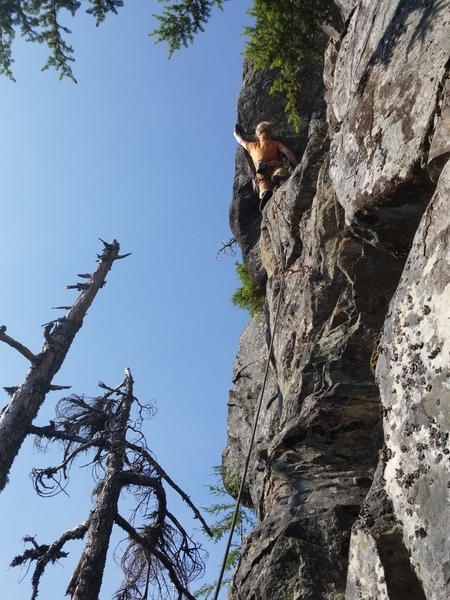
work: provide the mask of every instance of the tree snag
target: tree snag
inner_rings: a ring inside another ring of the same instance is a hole
[[[31,361],[31,366],[22,384],[13,392],[11,400],[0,415],[0,492],[5,487],[12,464],[48,392],[52,387],[52,379],[62,366],[72,342],[83,323],[83,319],[100,288],[104,285],[106,276],[115,260],[129,255],[119,256],[119,243],[115,240],[110,244],[102,241],[104,246],[103,253],[98,256],[98,266],[84,283],[81,292],[65,316],[45,325],[44,333],[45,342],[39,354],[35,355],[24,346],[5,334],[6,326],[0,327],[0,340],[14,348]]]
[[[64,490],[71,465],[80,454],[93,453],[94,457],[90,462],[93,475],[103,474],[94,491],[96,498],[95,505],[86,521],[65,533],[52,545],[40,545],[29,535],[23,539],[34,546],[13,559],[11,565],[16,566],[35,561],[36,565],[32,578],[33,591],[31,600],[37,598],[40,579],[47,565],[65,557],[63,547],[67,541],[87,535],[85,547],[70,580],[66,593],[73,600],[98,600],[113,526],[117,525],[127,534],[128,544],[122,555],[121,564],[124,575],[124,582],[114,596],[115,600],[135,600],[149,598],[171,598],[195,600],[188,588],[189,583],[204,572],[204,558],[200,546],[194,542],[174,515],[169,511],[164,484],[169,485],[183,498],[206,531],[212,535],[204,520],[187,495],[178,488],[159,465],[149,450],[141,430],[143,419],[153,415],[153,406],[140,404],[133,394],[133,379],[128,368],[125,380],[114,389],[100,383],[105,392],[102,396],[90,399],[74,395],[63,399],[57,404],[55,420],[45,427],[32,426],[31,431],[38,436],[38,440],[57,440],[63,443],[63,456],[60,465],[33,471],[34,487],[40,495],[49,496]],[[135,507],[128,521],[119,512],[119,498],[125,494],[134,497]],[[137,419],[130,416],[133,404],[138,407]]]

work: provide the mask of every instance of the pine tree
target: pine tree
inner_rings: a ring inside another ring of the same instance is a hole
[[[56,68],[60,78],[68,77],[76,82],[72,68],[74,49],[66,40],[72,31],[63,24],[67,16],[75,16],[81,8],[94,17],[97,26],[104,21],[108,14],[117,12],[124,4],[124,0],[3,0],[0,4],[0,75],[5,75],[14,80],[12,68],[14,60],[12,56],[12,45],[17,32],[28,41],[46,45],[51,52],[42,69]],[[203,30],[210,17],[214,6],[222,10],[224,0],[180,0],[169,4],[170,0],[158,0],[165,3],[162,15],[153,15],[160,23],[160,27],[150,34],[156,36],[156,42],[164,41],[169,44],[169,56],[176,50],[193,42],[195,35]]]
[[[236,272],[241,282],[242,286],[235,291],[232,296],[231,299],[232,304],[241,309],[248,310],[251,317],[253,317],[259,314],[263,311],[266,296],[264,290],[258,286],[252,278],[244,264],[236,262]]]
[[[246,44],[245,54],[253,63],[257,69],[276,69],[279,73],[272,86],[269,93],[279,92],[284,95],[286,103],[285,110],[289,115],[288,119],[298,131],[300,124],[300,117],[298,101],[300,86],[298,74],[304,58],[310,56],[321,57],[321,51],[317,43],[320,26],[333,20],[335,13],[335,6],[331,0],[254,0],[254,5],[247,13],[255,19],[254,25],[244,27],[244,34],[249,38]]]
[[[224,0],[181,0],[165,7],[162,15],[153,15],[160,23],[160,27],[150,34],[157,36],[156,43],[164,41],[168,43],[169,47],[169,58],[174,51],[193,43],[195,35],[204,31],[204,26],[208,21],[211,15],[212,8],[216,6],[222,11]],[[159,0],[167,4],[168,0]]]
[[[238,478],[230,473],[230,471],[222,466],[214,466],[213,473],[217,480],[216,484],[208,485],[211,494],[218,498],[225,498],[225,501],[216,503],[208,507],[202,509],[213,517],[217,519],[211,527],[212,536],[215,543],[219,542],[229,533],[233,519],[236,505],[235,501],[227,501],[226,498],[230,494],[226,489],[233,490],[237,493],[240,485]],[[231,575],[238,563],[241,555],[241,549],[243,538],[249,530],[255,526],[255,509],[241,506],[238,512],[236,524],[236,530],[238,534],[237,541],[233,541],[226,560],[225,569],[225,573],[229,575],[222,580],[221,588],[229,585],[231,579]],[[207,600],[212,595],[215,590],[217,585],[217,580],[211,584],[204,584],[196,593],[197,597],[203,597]]]
[[[71,33],[70,29],[62,24],[61,13],[69,13],[73,18],[82,5],[87,7],[86,12],[94,16],[98,26],[110,12],[117,13],[118,8],[123,6],[123,0],[58,0],[7,0],[1,2],[0,9],[0,75],[5,75],[14,80],[12,69],[12,44],[17,32],[29,41],[47,45],[50,51],[50,55],[42,69],[45,70],[51,67],[59,71],[60,78],[67,77],[76,82],[71,66],[74,59],[72,46],[67,43],[64,37]]]

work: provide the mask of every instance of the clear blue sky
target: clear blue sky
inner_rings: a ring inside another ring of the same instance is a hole
[[[79,84],[59,80],[55,71],[40,72],[47,50],[17,39],[14,70],[17,83],[0,78],[0,116],[3,152],[0,166],[2,218],[0,273],[0,324],[7,325],[7,333],[37,353],[43,344],[41,325],[61,315],[50,307],[71,304],[77,294],[65,287],[76,282],[76,273],[91,272],[102,247],[98,239],[119,240],[123,252],[133,255],[115,264],[105,288],[101,290],[54,383],[73,386],[72,392],[97,395],[99,380],[115,387],[124,377],[124,367],[130,366],[135,380],[135,394],[143,401],[155,399],[159,413],[144,427],[148,443],[162,466],[200,507],[214,502],[204,485],[210,482],[211,466],[219,464],[226,441],[227,398],[239,336],[248,318],[228,301],[237,285],[233,257],[216,262],[216,251],[230,236],[228,214],[234,171],[235,141],[232,134],[237,95],[240,90],[244,41],[241,32],[251,0],[226,1],[223,13],[216,10],[206,28],[191,47],[167,59],[167,46],[154,44],[148,33],[157,26],[150,15],[163,7],[155,1],[129,0],[118,15],[111,15],[98,29],[89,16],[66,17],[76,55],[74,71]],[[35,534],[40,543],[48,543],[89,516],[91,480],[85,469],[77,469],[68,488],[69,497],[41,500],[35,496],[28,474],[33,466],[49,466],[54,458],[36,453],[27,441],[11,473],[11,482],[0,496],[1,524],[0,579],[1,597],[28,600],[31,588],[29,576],[19,583],[25,573],[7,566],[14,555],[23,552],[22,536]],[[49,568],[38,596],[44,600],[61,600],[80,546],[71,544],[71,561]],[[21,384],[28,369],[27,361],[7,345],[0,345],[0,387]],[[108,600],[121,580],[119,569],[111,567],[100,599]],[[39,425],[47,423],[61,394],[52,392],[38,418]],[[208,548],[212,552],[207,579],[215,579],[224,548]],[[187,512],[180,506],[172,509],[183,519]],[[7,394],[0,390],[1,407],[8,402]]]

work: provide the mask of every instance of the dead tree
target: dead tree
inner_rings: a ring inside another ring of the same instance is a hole
[[[219,249],[216,254],[216,260],[219,260],[223,255],[234,256],[236,255],[236,248],[237,242],[236,237],[232,237],[227,241],[222,241],[222,245]]]
[[[204,560],[201,549],[191,538],[177,519],[168,509],[164,484],[173,488],[189,506],[206,531],[211,533],[199,512],[187,496],[172,480],[156,461],[149,450],[141,430],[143,418],[152,415],[152,407],[141,405],[133,395],[133,382],[131,374],[127,368],[125,381],[115,388],[99,384],[106,392],[93,400],[78,396],[67,397],[58,402],[56,418],[46,427],[31,426],[30,433],[36,434],[42,447],[43,440],[60,440],[64,449],[61,465],[32,472],[34,485],[40,495],[51,495],[64,489],[72,463],[82,453],[90,453],[94,455],[90,464],[97,478],[95,506],[85,522],[66,532],[52,545],[38,545],[34,538],[26,537],[33,547],[14,559],[12,566],[20,565],[28,561],[36,561],[32,582],[33,589],[32,600],[37,597],[40,578],[48,564],[64,557],[64,546],[68,540],[87,537],[86,544],[69,583],[66,593],[74,600],[98,600],[113,526],[117,525],[127,534],[128,544],[121,561],[125,581],[113,598],[121,600],[176,597],[171,595],[176,589],[177,599],[195,600],[188,590],[188,584],[204,572]],[[119,497],[125,493],[132,494],[137,505],[129,521],[118,513]],[[131,410],[133,405],[138,406],[138,416],[132,420]]]
[[[6,389],[12,394],[12,399],[0,415],[0,492],[5,487],[12,464],[49,390],[54,389],[62,389],[58,386],[52,386],[52,380],[61,367],[75,336],[83,324],[83,320],[97,293],[105,283],[105,279],[114,261],[127,255],[119,256],[119,243],[114,239],[111,244],[104,242],[104,252],[98,256],[98,266],[91,275],[79,275],[86,280],[68,288],[77,288],[81,292],[72,306],[59,308],[69,308],[66,315],[45,325],[44,334],[45,342],[39,354],[35,355],[27,348],[6,334],[6,326],[0,326],[0,340],[6,343],[17,350],[30,361],[31,366],[21,386]]]

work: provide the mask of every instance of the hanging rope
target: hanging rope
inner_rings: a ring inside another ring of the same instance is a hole
[[[281,280],[271,339],[269,347],[268,357],[266,363],[263,381],[253,425],[249,448],[245,462],[244,469],[236,503],[235,509],[221,569],[217,583],[213,600],[218,600],[222,582],[226,567],[227,560],[230,550],[233,536],[236,525],[248,470],[252,450],[256,434],[256,431],[262,406],[272,352],[275,334],[284,287],[284,276]],[[277,225],[279,247],[281,267],[280,274],[285,273],[284,259],[278,218],[277,213],[281,205],[277,205],[277,207],[274,211],[274,215]],[[284,192],[281,198],[284,199]]]

